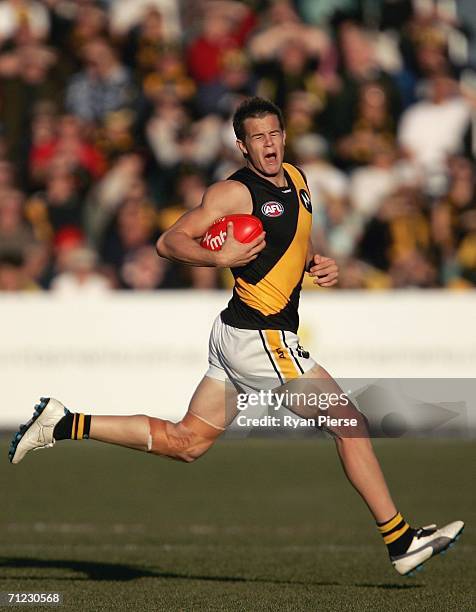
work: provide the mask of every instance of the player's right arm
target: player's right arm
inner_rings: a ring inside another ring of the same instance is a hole
[[[250,243],[244,244],[234,239],[233,232],[233,224],[229,223],[227,227],[227,237],[220,251],[210,251],[200,246],[199,240],[214,221],[218,218],[232,214],[252,214],[252,204],[251,197],[247,188],[237,181],[220,181],[207,189],[200,205],[182,216],[174,225],[161,235],[157,243],[157,251],[159,255],[170,260],[194,266],[223,267],[236,267],[245,265],[256,258],[265,245],[264,238],[264,232]]]

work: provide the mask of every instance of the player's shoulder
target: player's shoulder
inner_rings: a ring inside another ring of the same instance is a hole
[[[203,199],[203,206],[208,209],[215,211],[218,216],[229,214],[243,213],[248,214],[251,212],[253,204],[249,190],[244,185],[237,181],[228,179],[213,183],[207,190]]]
[[[225,197],[233,200],[238,199],[244,199],[248,200],[250,197],[249,191],[245,185],[237,180],[230,179],[226,179],[215,182],[206,189],[206,195],[208,199],[220,198],[221,199]]]

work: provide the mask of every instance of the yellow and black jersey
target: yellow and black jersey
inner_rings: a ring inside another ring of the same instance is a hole
[[[299,324],[298,307],[302,280],[305,268],[312,220],[312,210],[310,194],[304,176],[299,169],[286,162],[283,166],[287,182],[287,187],[278,187],[246,167],[239,170],[228,178],[243,183],[250,191],[253,204],[252,214],[260,219],[266,232],[266,245],[257,258],[245,266],[231,269],[235,279],[233,295],[227,307],[221,314],[222,321],[227,325],[244,329],[275,329],[296,332]]]

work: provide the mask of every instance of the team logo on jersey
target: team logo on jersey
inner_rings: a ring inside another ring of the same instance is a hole
[[[268,201],[263,204],[261,208],[261,212],[268,217],[277,217],[281,216],[284,212],[284,207],[282,203],[275,201]]]
[[[312,208],[311,199],[307,191],[303,189],[302,188],[299,192],[300,199],[303,205],[308,212],[312,213]]]

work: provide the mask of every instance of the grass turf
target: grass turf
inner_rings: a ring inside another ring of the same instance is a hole
[[[55,449],[28,456],[22,464],[11,467],[6,461],[7,439],[0,443],[2,461],[0,471],[0,591],[61,592],[65,598],[61,610],[96,611],[284,610],[351,611],[468,611],[476,609],[474,598],[474,460],[475,442],[466,441],[386,440],[375,444],[399,508],[413,525],[462,519],[468,523],[464,536],[448,555],[431,560],[416,578],[400,578],[388,562],[386,551],[365,506],[345,480],[330,440],[224,440],[195,464],[187,465],[92,442],[60,443]]]

